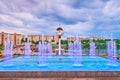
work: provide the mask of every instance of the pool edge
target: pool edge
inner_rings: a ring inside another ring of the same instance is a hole
[[[0,78],[65,78],[63,77],[68,78],[84,78],[89,77],[87,78],[92,77],[120,77],[120,71],[0,71]]]

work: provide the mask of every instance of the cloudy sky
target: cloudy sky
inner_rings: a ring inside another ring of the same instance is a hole
[[[77,34],[79,34],[81,36],[93,35],[100,36],[99,33],[106,34],[113,32],[115,33],[120,32],[120,0],[0,0],[0,32],[6,32],[15,33],[13,32],[25,34],[30,34],[39,35],[37,34],[55,35],[56,33],[56,28],[60,25],[64,30],[64,36],[74,36]],[[120,34],[116,34],[119,36],[120,36]]]

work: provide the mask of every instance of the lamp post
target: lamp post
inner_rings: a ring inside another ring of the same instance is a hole
[[[64,30],[60,27],[57,28],[57,33],[59,41],[59,48],[58,49],[59,53],[57,54],[61,55],[61,36],[63,35],[62,31]]]

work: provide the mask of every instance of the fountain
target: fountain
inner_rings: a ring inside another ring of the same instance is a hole
[[[41,56],[42,54],[42,46],[41,42],[39,42],[38,47],[38,55]]]
[[[79,39],[80,38],[76,37],[76,41],[74,43],[74,53],[73,54],[74,58],[74,62],[73,66],[82,66],[81,60],[82,56],[82,49],[81,40],[79,43]]]
[[[71,39],[68,43],[68,52],[69,58],[73,58],[73,50],[74,52],[73,46],[73,42],[72,44]]]
[[[96,49],[95,44],[92,39],[91,41],[90,39],[90,54],[91,58],[95,58],[96,54],[95,53],[95,47]]]
[[[68,43],[68,55],[71,56],[73,55],[73,42],[72,44],[71,39]]]
[[[47,56],[48,55],[47,52],[47,42],[46,41],[42,41],[44,42],[43,45],[43,55]]]
[[[8,59],[12,59],[13,57],[13,51],[12,53],[13,49],[13,43],[14,42],[10,41],[10,37],[8,33],[7,38],[4,45],[4,60]],[[7,62],[8,63],[4,65],[6,66],[12,66],[13,65],[11,61],[10,60]]]
[[[47,49],[48,55],[49,57],[47,58],[52,58],[52,45],[50,39],[47,45]]]
[[[116,44],[114,40],[112,38],[112,34],[111,37],[111,41],[108,41],[107,44],[107,48],[108,58],[109,60],[107,65],[112,66],[117,66],[116,63]]]
[[[44,41],[44,36],[42,34],[42,43],[39,42],[39,49],[38,47],[39,51],[39,57],[38,66],[42,67],[43,66],[47,66],[46,61],[46,54],[45,56],[46,52],[46,43]]]
[[[27,40],[27,42],[25,44],[25,55],[28,59],[29,58],[31,54],[30,52],[31,48],[30,50],[30,45],[28,36],[26,36]]]
[[[63,56],[61,50],[61,44],[59,43],[60,52],[58,55],[54,56],[52,56],[52,45],[50,39],[49,42],[45,42],[44,37],[42,34],[42,40],[38,45],[38,56],[30,56],[30,49],[29,39],[27,39],[27,41],[25,45],[25,56],[20,56],[11,60],[1,61],[0,66],[0,70],[13,70],[24,71],[22,70],[31,71],[39,71],[39,72],[47,70],[46,71],[80,71],[99,71],[103,70],[107,71],[112,70],[120,70],[120,63],[116,61],[116,45],[115,41],[111,38],[111,39],[112,40],[107,42],[108,59],[104,57],[98,56],[96,56],[95,49],[95,44],[92,39],[91,41],[90,39],[90,48],[89,53],[90,51],[90,56],[82,56],[82,45],[81,41],[78,36],[74,39],[76,39],[72,44],[71,40],[69,40],[68,45],[68,56]],[[11,59],[12,57],[13,44],[9,39],[9,34],[8,37],[6,41],[5,42],[4,49],[5,47],[5,58],[9,56]],[[87,42],[87,46],[86,43],[83,47],[87,49],[88,52],[88,48],[87,48],[89,44]],[[15,65],[10,67],[13,63],[10,62],[14,62],[14,64]],[[29,56],[31,57],[29,58],[25,58],[23,57],[27,57]],[[5,66],[3,65],[5,67],[2,67],[2,64],[5,64]],[[92,57],[97,57],[95,58],[90,58]],[[85,41],[86,40],[82,41],[85,42]],[[115,69],[112,68],[116,67],[115,68]],[[64,46],[63,44],[62,47]],[[66,49],[66,44],[65,47]],[[60,40],[59,41],[60,43]]]

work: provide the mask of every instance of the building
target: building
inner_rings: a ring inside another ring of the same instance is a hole
[[[80,41],[81,40],[89,40],[90,39],[99,40],[101,38],[93,37],[89,38],[91,37],[78,37]],[[67,40],[70,41],[75,41],[76,39],[76,37],[67,37]]]
[[[44,35],[43,38],[44,41],[51,41],[56,43],[57,41],[58,43],[58,36],[52,36]],[[29,36],[29,41],[34,41],[34,42],[38,41],[42,41],[42,35],[29,35],[28,38]]]
[[[21,34],[13,33],[15,34],[9,34],[10,36],[10,40],[13,41],[14,45],[18,45],[21,44],[21,39],[25,36]],[[1,32],[0,35],[0,44],[4,45],[4,42],[7,37],[8,33]]]
[[[13,41],[14,45],[21,45],[21,43],[22,45],[21,40],[26,38],[26,36],[22,34],[12,33],[14,34],[9,34],[10,36],[10,40]],[[32,41],[36,42],[37,41],[42,41],[42,35],[28,35],[29,41],[31,42]],[[43,40],[47,41],[51,41],[55,43],[58,42],[58,36],[51,36],[45,35],[43,38]],[[0,44],[4,45],[4,42],[7,37],[8,33],[1,32],[0,35]]]

